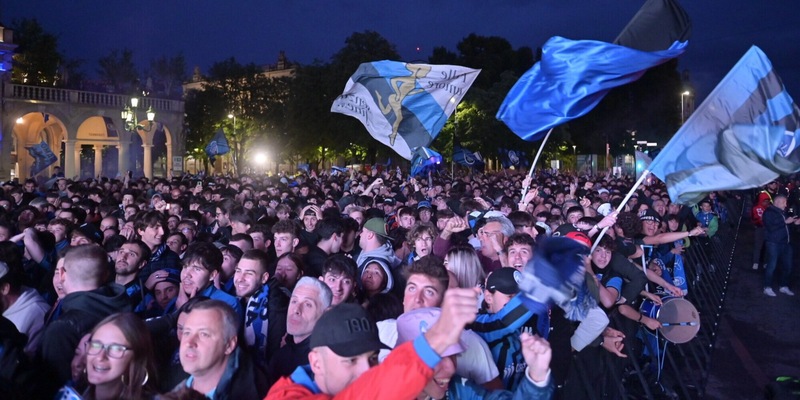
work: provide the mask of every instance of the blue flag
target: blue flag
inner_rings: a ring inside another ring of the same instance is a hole
[[[440,165],[442,161],[442,156],[437,152],[431,149],[423,147],[420,147],[415,150],[411,165],[411,170],[410,172],[411,176],[419,176],[427,173],[427,171],[436,169],[438,165]]]
[[[497,119],[501,120],[518,136],[527,141],[535,141],[541,139],[549,129],[584,115],[594,108],[611,89],[637,80],[649,69],[678,56],[684,52],[687,42],[676,42],[667,50],[651,52],[646,52],[599,41],[576,41],[554,36],[543,46],[542,59],[521,77],[508,93],[497,114]]]
[[[522,151],[514,150],[503,148],[498,148],[498,153],[502,167],[505,169],[514,166],[517,168],[525,168],[529,166],[529,161]]]
[[[480,71],[459,66],[445,65],[415,64],[391,61],[378,61],[361,64],[348,81],[342,94],[334,100],[331,111],[351,116],[360,120],[372,137],[390,147],[404,158],[411,160],[415,148],[428,146],[438,134],[477,76]]]
[[[27,148],[30,155],[34,158],[34,162],[31,168],[31,176],[34,176],[45,169],[49,166],[57,161],[57,157],[52,151],[47,143],[43,139],[39,144],[33,145]]]
[[[485,164],[482,158],[479,153],[470,151],[464,148],[459,145],[454,146],[453,160],[454,162],[467,167],[474,168],[480,170],[484,170]]]
[[[212,164],[214,163],[217,155],[223,155],[228,153],[230,149],[228,142],[223,130],[221,128],[213,137],[212,139],[206,147],[205,151],[209,159]]]
[[[800,110],[789,95],[765,54],[757,47],[753,46],[736,64],[667,144],[651,164],[650,171],[667,184],[670,197],[674,202],[688,204],[696,203],[704,197],[706,193],[719,190],[739,190],[761,186],[783,174],[789,174],[800,170],[800,153],[797,148],[800,120]]]
[[[508,94],[497,114],[497,119],[502,120],[515,134],[528,141],[540,140],[548,129],[584,115],[594,108],[611,89],[635,81],[647,70],[681,54],[684,50],[691,32],[691,23],[687,14],[675,0],[647,0],[612,44],[594,41],[574,41],[559,37],[552,37],[543,48],[541,60],[522,76]]]

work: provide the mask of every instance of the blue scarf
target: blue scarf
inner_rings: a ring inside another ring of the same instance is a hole
[[[254,338],[252,347],[257,350],[255,353],[258,361],[263,361],[267,344],[268,320],[268,308],[269,286],[264,284],[261,289],[252,295],[247,302],[245,310],[245,338],[250,337],[251,331]]]

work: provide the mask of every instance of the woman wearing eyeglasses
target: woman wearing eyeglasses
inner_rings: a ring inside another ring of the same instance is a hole
[[[101,321],[94,329],[86,345],[86,372],[89,385],[83,395],[83,399],[137,399],[148,398],[155,394],[155,369],[151,339],[144,322],[131,313],[118,313],[110,316]]]

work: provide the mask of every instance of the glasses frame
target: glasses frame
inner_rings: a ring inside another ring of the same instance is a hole
[[[86,343],[86,353],[89,355],[99,355],[104,351],[109,358],[120,359],[124,357],[126,352],[130,349],[126,346],[116,343],[104,344],[98,341],[91,340]],[[114,348],[121,349],[121,354],[117,355],[111,353],[115,352]]]

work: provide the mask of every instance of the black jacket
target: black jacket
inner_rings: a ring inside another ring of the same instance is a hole
[[[91,331],[97,323],[113,313],[131,311],[130,301],[123,287],[116,284],[110,284],[94,290],[72,293],[66,296],[61,302],[61,315],[45,327],[38,355],[39,367],[42,374],[43,383],[53,384],[51,395],[71,378],[71,363],[75,349],[82,336]]]
[[[265,378],[253,364],[251,358],[243,351],[238,346],[228,358],[226,369],[219,381],[213,396],[212,400],[225,400],[229,399],[242,400],[261,400],[266,396],[268,389]],[[186,386],[186,379],[172,390],[175,392]]]
[[[789,233],[787,225],[785,221],[786,216],[784,211],[773,205],[771,205],[764,211],[762,218],[765,229],[764,234],[764,241],[772,243],[789,243]]]
[[[270,362],[268,370],[269,374],[269,385],[271,386],[279,379],[284,376],[290,376],[295,369],[299,366],[309,364],[308,355],[310,351],[310,336],[299,343],[295,343],[292,335],[287,335],[286,340],[286,344],[277,351],[273,356]]]

